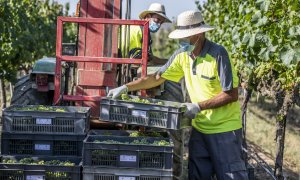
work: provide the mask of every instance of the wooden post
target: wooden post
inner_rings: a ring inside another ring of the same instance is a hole
[[[285,135],[286,125],[287,115],[290,108],[295,102],[295,93],[294,91],[288,92],[290,91],[285,91],[284,93],[278,94],[276,99],[280,108],[280,109],[277,115],[276,129],[276,144],[277,142],[276,151],[275,170],[274,174],[278,180],[283,180],[285,179],[283,173],[283,163],[284,151]]]
[[[6,96],[5,85],[4,78],[0,78],[0,83],[1,97],[1,101],[2,105],[1,103],[1,109],[6,108]]]

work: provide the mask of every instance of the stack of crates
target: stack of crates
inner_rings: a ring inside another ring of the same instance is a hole
[[[81,176],[80,168],[82,156],[83,141],[89,129],[89,122],[90,108],[68,106],[64,107],[54,106],[25,106],[15,105],[7,108],[3,111],[3,129],[1,137],[1,146],[2,162],[7,162],[0,164],[0,179],[17,179],[23,177],[19,179],[52,179],[50,178],[59,179],[59,178],[66,179],[79,180]],[[56,160],[61,161],[68,161],[75,164],[74,166],[62,165],[52,164],[54,165],[44,165],[44,162],[48,161],[52,162]],[[25,158],[29,158],[41,163],[37,165],[27,164],[21,164],[17,162]],[[13,163],[6,163],[10,160]]]
[[[125,131],[95,132],[90,132],[84,142],[83,173],[84,179],[95,180],[93,179],[109,180],[113,179],[124,180],[170,180],[173,178],[172,174],[174,144],[169,136],[159,137],[130,137],[130,131]],[[180,103],[155,99],[143,98],[129,95],[128,98],[135,99],[139,98],[142,101],[148,103],[142,103],[139,101],[127,101],[103,97],[100,102],[100,120],[129,125],[136,125],[151,128],[159,128],[159,131],[169,129],[179,129],[188,126],[190,122],[183,120],[183,116],[184,108],[182,108]],[[161,141],[168,142],[168,145],[153,143]]]
[[[84,141],[83,170],[83,179],[86,180],[161,180],[172,180],[172,170],[173,151],[174,147],[172,141],[168,138],[166,133],[162,134],[166,137],[130,137],[132,131],[104,130],[94,131],[90,131],[87,137]]]

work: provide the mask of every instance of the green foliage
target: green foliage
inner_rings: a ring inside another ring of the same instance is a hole
[[[152,38],[153,40],[152,48],[154,55],[158,56],[159,57],[168,59],[179,47],[177,41],[173,39],[168,38],[168,34],[173,30],[174,30],[174,27],[170,27],[172,28],[161,28],[157,33],[153,34]]]
[[[56,35],[56,22],[57,16],[68,15],[63,13],[63,6],[55,2],[47,0],[43,1],[37,0],[0,0],[0,40],[1,44],[0,53],[0,77],[8,80],[12,80],[16,77],[16,73],[20,66],[24,66],[26,67],[30,65],[36,60],[44,56],[55,56]]]
[[[285,90],[291,90],[295,85],[300,83],[299,72],[300,62],[300,49],[299,45],[300,35],[300,3],[296,0],[279,1],[267,0],[239,0],[235,1],[227,0],[209,0],[202,6],[197,2],[198,6],[202,13],[207,23],[217,28],[209,34],[209,39],[225,46],[231,55],[236,67],[239,71],[243,80],[248,82],[251,87],[258,90],[257,85],[263,81],[273,78],[275,82],[281,84],[281,88]]]

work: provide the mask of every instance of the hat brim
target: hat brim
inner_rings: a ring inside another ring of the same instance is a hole
[[[196,28],[188,29],[177,29],[171,32],[168,37],[174,39],[179,39],[188,37],[198,34],[213,30],[215,29],[214,27],[207,25],[202,25]]]
[[[165,14],[154,12],[156,11],[151,11],[148,10],[141,12],[139,16],[140,19],[144,19],[147,14],[156,14],[164,18],[166,20],[163,22],[171,23],[172,22]]]

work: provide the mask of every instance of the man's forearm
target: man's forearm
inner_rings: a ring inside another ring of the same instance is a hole
[[[201,110],[210,109],[212,109],[220,107],[230,103],[238,100],[238,88],[235,88],[227,92],[222,92],[216,96],[208,100],[204,101],[198,103]]]
[[[164,59],[154,56],[152,56],[151,63],[154,65],[164,65],[168,60],[169,59]]]
[[[149,89],[158,86],[164,82],[165,80],[165,79],[161,77],[158,79],[156,79],[154,73],[153,75],[149,75],[145,77],[139,79],[135,81],[133,81],[125,85],[128,87],[128,91],[134,91],[144,89]]]

